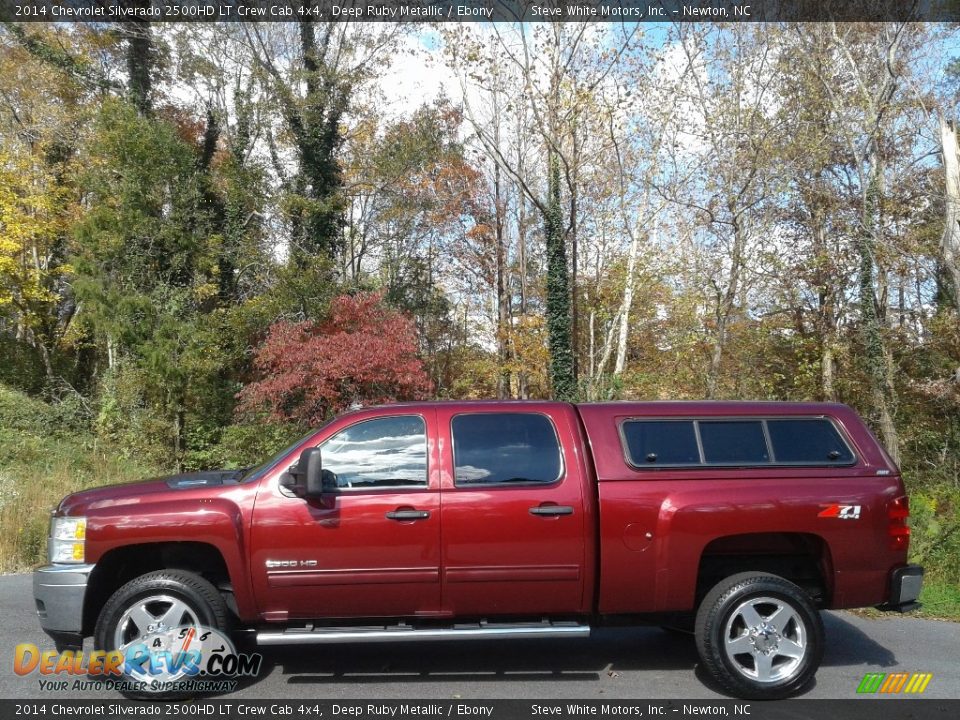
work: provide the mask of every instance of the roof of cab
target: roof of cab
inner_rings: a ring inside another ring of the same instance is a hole
[[[586,410],[611,410],[618,413],[627,412],[638,412],[669,415],[696,414],[706,413],[711,415],[724,414],[737,415],[766,414],[821,414],[844,413],[852,411],[848,406],[838,403],[776,401],[683,400],[622,400],[598,402],[576,403],[576,407]],[[531,405],[569,407],[570,403],[548,400],[509,400],[483,399],[479,400],[449,400],[409,401],[369,406],[350,407],[351,411],[395,408],[460,407],[479,407],[486,408],[498,406],[517,408]]]

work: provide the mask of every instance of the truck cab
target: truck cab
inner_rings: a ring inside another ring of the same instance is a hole
[[[583,456],[578,419],[571,405],[526,403],[525,404],[405,405],[355,412],[337,419],[310,441],[322,457],[322,484],[318,494],[296,484],[295,476],[278,466],[271,481],[262,482],[251,517],[250,572],[257,605],[265,622],[286,622],[292,619],[368,617],[447,618],[476,615],[584,615],[590,613],[593,536],[593,487],[591,471]]]

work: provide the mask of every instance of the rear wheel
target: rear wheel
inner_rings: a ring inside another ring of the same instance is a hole
[[[705,597],[697,613],[696,638],[699,655],[709,673],[727,690],[737,696],[750,699],[778,699],[794,694],[811,681],[822,660],[824,641],[823,625],[819,612],[808,595],[796,585],[778,576],[760,573],[743,573],[732,576],[717,584]]]

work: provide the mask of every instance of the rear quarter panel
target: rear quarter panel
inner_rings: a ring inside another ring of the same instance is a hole
[[[596,467],[599,503],[600,571],[599,613],[608,614],[684,611],[694,608],[700,557],[713,540],[755,533],[801,533],[821,539],[827,548],[825,567],[829,607],[835,608],[874,605],[885,600],[890,569],[906,561],[906,552],[888,549],[887,502],[904,493],[899,473],[856,414],[844,405],[764,403],[610,403],[579,406]],[[858,457],[856,465],[845,467],[809,467],[634,469],[626,461],[618,428],[623,419],[642,417],[769,417],[787,415],[828,416],[835,422]],[[833,504],[860,505],[859,519],[820,517],[822,510]]]

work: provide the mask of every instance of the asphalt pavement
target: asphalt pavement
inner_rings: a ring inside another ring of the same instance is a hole
[[[260,676],[231,693],[230,698],[295,700],[488,699],[724,699],[700,667],[692,637],[649,627],[597,630],[590,639],[525,640],[260,648],[265,660]],[[890,615],[875,620],[846,612],[824,612],[828,646],[814,685],[803,696],[809,698],[846,699],[856,697],[856,689],[865,673],[921,672],[934,674],[923,696],[934,698],[960,698],[960,624]],[[54,646],[40,629],[34,612],[30,574],[0,576],[0,664],[0,699],[65,699],[65,694],[41,689],[37,673],[19,677],[13,670],[14,647],[21,643],[34,643],[43,651]],[[120,695],[93,689],[66,694],[70,698],[106,699]]]

